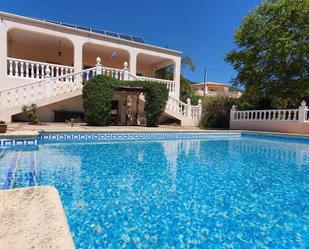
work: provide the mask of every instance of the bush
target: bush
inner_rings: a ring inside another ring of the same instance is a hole
[[[203,112],[201,120],[200,125],[203,128],[229,128],[230,108],[231,110],[232,106],[236,103],[236,100],[232,98],[225,96],[221,96],[223,97],[211,97],[203,98],[203,108],[204,112]]]
[[[37,111],[37,106],[36,104],[32,104],[30,105],[23,105],[22,108],[22,112],[26,114],[26,115],[30,121],[31,124],[37,124],[39,121]]]
[[[92,78],[87,82],[83,88],[83,105],[85,113],[87,123],[90,125],[99,126],[104,125],[108,125],[110,121],[111,117],[111,101],[114,91],[114,89],[117,84],[116,79],[108,77],[101,75]]]
[[[85,112],[86,120],[89,125],[108,125],[111,120],[111,102],[114,92],[119,86],[138,87],[142,87],[145,95],[145,108],[146,126],[151,127],[158,126],[159,118],[164,111],[168,97],[168,89],[164,84],[156,82],[146,81],[120,81],[113,78],[101,75],[99,75],[90,79],[83,88],[83,104]]]

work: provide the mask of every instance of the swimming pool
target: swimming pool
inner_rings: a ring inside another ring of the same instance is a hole
[[[37,145],[10,147],[5,150],[0,160],[0,183],[3,188],[13,188],[37,185],[52,185],[58,189],[64,206],[76,248],[291,248],[308,248],[309,220],[308,182],[309,160],[309,140],[305,138],[265,135],[230,133],[218,135],[183,135],[163,134],[152,137],[148,134],[122,134],[121,138],[112,134],[90,134],[49,134],[41,135]]]

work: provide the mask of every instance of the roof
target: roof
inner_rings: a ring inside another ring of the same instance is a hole
[[[85,35],[92,38],[97,39],[102,39],[110,41],[115,43],[119,43],[134,47],[136,47],[151,50],[156,52],[160,52],[177,56],[181,56],[182,52],[170,49],[152,45],[146,44],[143,38],[135,36],[127,35],[119,33],[98,29],[70,24],[42,19],[27,17],[5,12],[0,11],[0,15],[1,19],[5,19],[13,21],[21,21],[24,23],[28,23],[34,25],[43,25],[47,28],[60,30],[60,32],[68,32],[72,31],[76,32],[81,35]]]
[[[209,82],[206,82],[206,85],[217,85],[224,86],[228,86],[228,84],[224,83]],[[205,83],[203,82],[201,83],[193,83],[192,86],[204,86]]]

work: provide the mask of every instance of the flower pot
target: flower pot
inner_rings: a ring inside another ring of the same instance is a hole
[[[6,133],[7,129],[7,125],[5,124],[0,124],[0,133]]]

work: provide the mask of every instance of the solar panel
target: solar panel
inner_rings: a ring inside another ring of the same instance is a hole
[[[92,29],[92,32],[101,34],[106,35],[106,32],[103,30],[96,29]]]
[[[120,38],[132,41],[132,37],[130,35],[120,34],[119,35]]]
[[[76,25],[65,23],[61,23],[61,25],[73,28],[76,28]]]
[[[106,35],[119,38],[119,34],[114,32],[106,31]]]
[[[93,29],[89,27],[75,25],[73,24],[64,23],[56,21],[49,20],[43,19],[38,19],[41,20],[51,23],[64,26],[82,30],[88,31],[100,34],[123,39],[140,43],[145,43],[144,39],[143,38],[129,35],[117,33],[115,32],[107,31],[99,29]]]
[[[90,31],[92,30],[88,27],[80,26],[76,26],[77,29],[86,30],[86,31]]]
[[[132,40],[136,42],[143,43],[145,43],[144,39],[140,37],[132,36]]]

